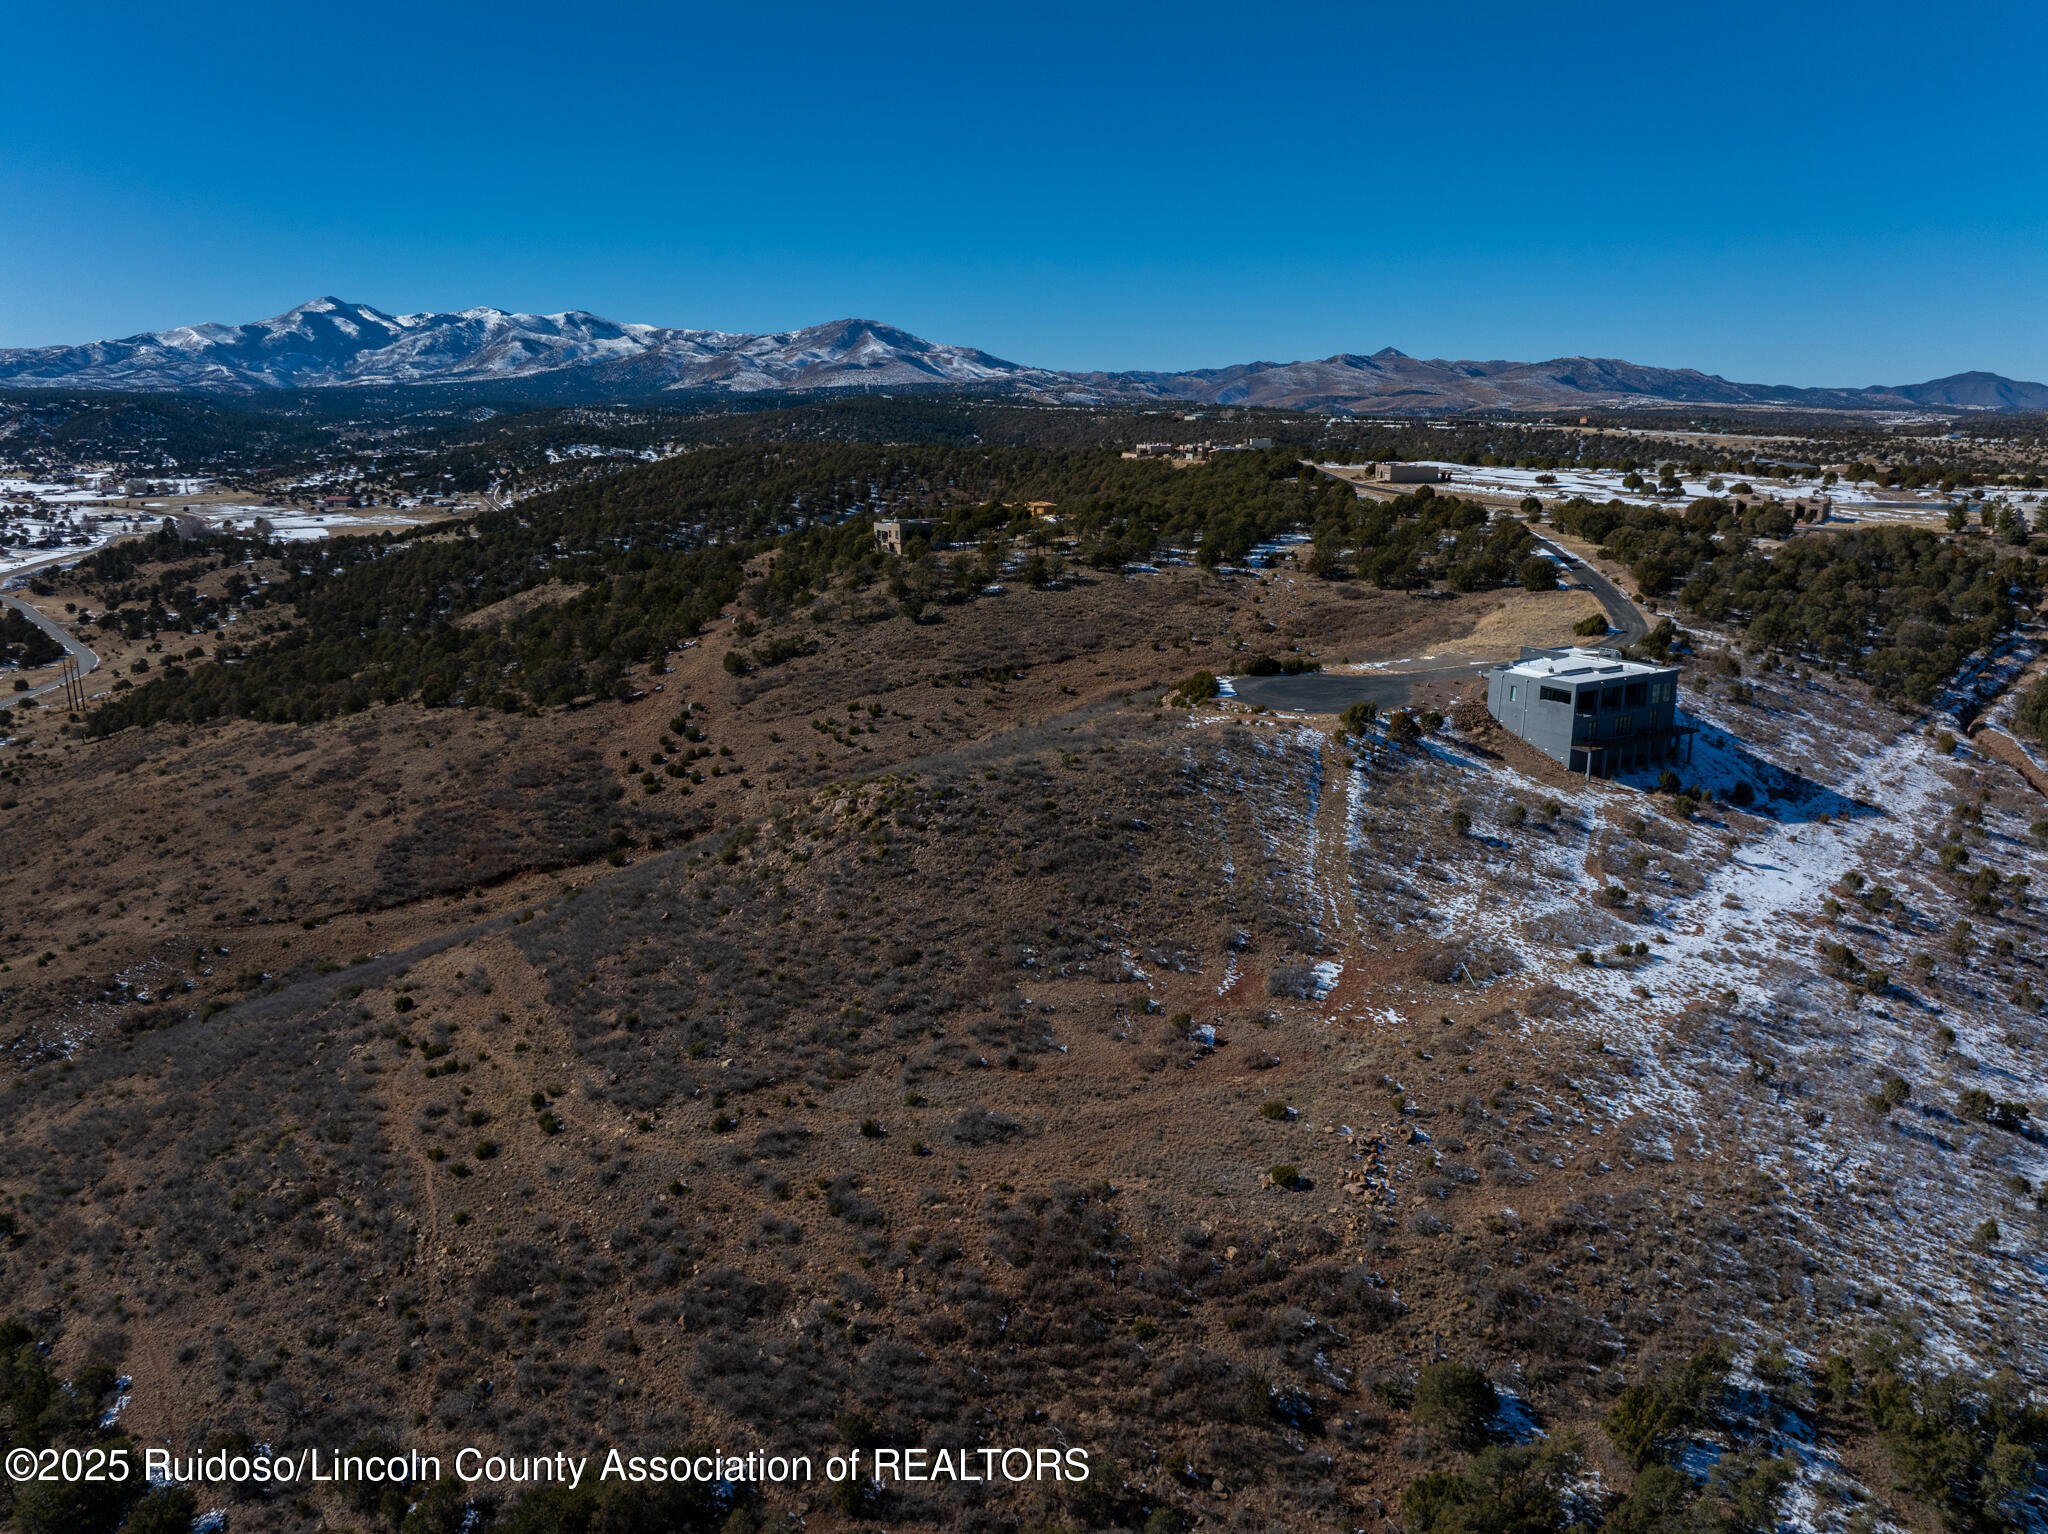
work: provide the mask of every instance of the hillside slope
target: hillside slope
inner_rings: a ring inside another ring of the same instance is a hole
[[[1532,1505],[1521,1527],[1563,1531],[1565,1496],[1623,1530],[1741,1500],[1758,1528],[1994,1524],[2028,1495],[2040,1427],[2012,1391],[2047,1387],[2039,1134],[2023,1113],[2047,1088],[2033,791],[2007,767],[1946,754],[1863,684],[1802,657],[1737,659],[1733,622],[1683,656],[1686,715],[1701,729],[1685,795],[1572,777],[1487,723],[1470,699],[1341,737],[1327,718],[1275,717],[1175,680],[1288,650],[1338,668],[1479,643],[1509,613],[1518,639],[1563,640],[1584,594],[1265,572],[1074,570],[1032,583],[1033,544],[983,544],[995,566],[874,560],[860,524],[659,549],[731,506],[771,526],[790,500],[896,460],[908,488],[964,479],[937,455],[710,451],[483,517],[472,536],[379,544],[230,624],[263,624],[265,648],[194,650],[177,711],[113,706],[77,732],[42,714],[22,726],[0,806],[15,815],[1,872],[0,1281],[65,1379],[129,1377],[119,1424],[142,1442],[387,1443],[449,1456],[691,1445],[813,1454],[876,1446],[1082,1448],[1092,1482],[738,1486],[693,1518],[510,1523],[510,1528],[1355,1528],[1376,1526],[1414,1489],[1511,1469]],[[45,600],[198,611],[245,552],[167,544],[110,555]],[[1188,470],[1104,458],[1122,485],[1241,508],[1260,454]],[[236,1529],[366,1526],[344,1490],[237,1501]],[[1271,514],[1385,513],[1312,476],[1265,481]],[[497,621],[513,577],[550,562],[564,600]]]

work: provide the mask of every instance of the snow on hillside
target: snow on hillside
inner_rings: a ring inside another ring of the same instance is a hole
[[[714,388],[732,391],[991,382],[1048,376],[970,348],[938,345],[888,326],[852,319],[769,336],[620,323],[582,311],[527,315],[484,306],[451,313],[387,314],[365,305],[323,296],[267,320],[240,325],[204,324],[89,344],[0,351],[0,382],[136,389],[278,389],[504,381],[576,369],[611,387],[666,390]]]
[[[1303,912],[1322,937],[1315,988],[1335,1032],[1409,1027],[1484,990],[1539,1052],[1590,1051],[1605,1067],[1588,1075],[1581,1094],[1550,1102],[1585,1176],[1680,1156],[1754,1168],[1800,1224],[1833,1292],[1918,1328],[1934,1360],[2048,1378],[2048,1269],[2031,1240],[2033,1191],[2048,1183],[2048,1138],[1994,1127],[1966,1109],[1968,1091],[2035,1107],[2048,1102],[2038,1011],[2008,970],[2026,959],[1992,942],[2006,928],[1972,907],[1970,888],[1935,858],[1955,805],[1977,805],[1974,862],[2043,886],[2048,862],[2030,831],[2031,797],[1979,800],[1980,761],[1940,755],[1921,723],[1878,712],[1830,678],[1775,674],[1760,680],[1750,705],[1689,687],[1684,712],[1702,731],[1682,779],[1725,793],[1743,781],[1758,793],[1752,814],[1705,805],[1694,821],[1675,819],[1671,799],[1624,784],[1565,789],[1467,747],[1450,726],[1408,753],[1333,753],[1326,731],[1287,717],[1247,718],[1222,701],[1191,724],[1218,752],[1206,774],[1220,830],[1277,906]],[[1406,773],[1427,773],[1433,802],[1469,807],[1470,833],[1390,864],[1367,832]],[[1396,953],[1435,942],[1472,956],[1490,981],[1464,974],[1453,987],[1370,975]],[[1889,1075],[1909,1083],[1909,1101],[1886,1112],[1869,1101]],[[1232,954],[1221,989],[1244,996],[1254,975]],[[1621,870],[1633,888],[1617,909],[1601,901]],[[1986,669],[2003,677],[2024,657],[1990,657]],[[1561,805],[1554,828],[1537,825],[1545,802]],[[1832,943],[1854,955],[1848,966],[1821,951]]]

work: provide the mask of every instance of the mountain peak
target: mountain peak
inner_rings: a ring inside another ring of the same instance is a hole
[[[505,384],[551,376],[553,391],[596,397],[701,389],[748,392],[846,387],[921,387],[1001,384],[1016,376],[1046,376],[971,349],[934,343],[875,320],[855,317],[776,335],[748,335],[617,323],[582,309],[539,315],[481,305],[457,312],[393,315],[325,293],[266,321],[186,327],[85,346],[0,351],[0,382],[137,390],[249,390],[443,384]]]
[[[1649,404],[1785,407],[1843,410],[2048,411],[2048,386],[1977,371],[1910,385],[1821,390],[1738,383],[1692,369],[1647,367],[1612,358],[1563,357],[1542,361],[1416,359],[1394,347],[1288,363],[1256,362],[1175,372],[1061,373],[1011,362],[976,348],[932,342],[880,320],[852,316],[780,333],[748,334],[617,323],[583,309],[536,315],[489,306],[398,316],[325,293],[267,321],[191,326],[83,345],[0,350],[0,384],[139,391],[312,389],[405,385],[511,386],[564,399],[634,398],[673,391],[792,392],[846,388],[1049,389],[1053,394],[1324,411],[1425,414],[1481,410],[1543,410]]]

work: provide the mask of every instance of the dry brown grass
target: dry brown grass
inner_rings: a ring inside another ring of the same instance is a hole
[[[1350,1528],[1372,1521],[1435,1451],[1412,1440],[1398,1387],[1439,1353],[1472,1359],[1523,1394],[1555,1430],[1598,1420],[1621,1359],[1677,1349],[1713,1327],[1815,1325],[1830,1296],[1800,1289],[1794,1227],[1738,1161],[1705,1156],[1654,1116],[1602,1117],[1635,1065],[1594,1043],[1600,1021],[1560,974],[1518,967],[1428,925],[1445,878],[1492,880],[1507,901],[1535,856],[1594,856],[1613,826],[1504,833],[1501,795],[1457,787],[1414,752],[1374,766],[1361,848],[1343,846],[1339,753],[1301,727],[1240,719],[1198,726],[1153,702],[1170,681],[1281,636],[1389,655],[1485,626],[1480,599],[1433,603],[1297,580],[1220,585],[1184,574],[945,607],[939,621],[811,624],[817,652],[736,679],[721,668],[729,629],[673,656],[640,701],[533,719],[395,707],[303,731],[242,724],[126,733],[32,766],[0,897],[13,964],[0,1005],[27,1022],[0,1144],[0,1194],[24,1233],[0,1245],[0,1283],[55,1324],[62,1362],[119,1328],[136,1383],[126,1425],[185,1445],[223,1428],[339,1443],[366,1429],[524,1450],[630,1439],[827,1447],[841,1412],[864,1412],[889,1443],[1063,1439],[1114,1458],[1148,1497],[1218,1525]],[[916,1494],[890,1504],[889,1525],[951,1529],[1061,1513],[1040,1500]],[[703,783],[638,781],[684,699],[704,733]],[[1338,992],[1303,1000],[1299,972],[1332,952],[1346,959]],[[278,1500],[237,1511],[238,1527],[312,1528]],[[550,804],[594,839],[550,853]],[[1369,896],[1357,910],[1329,895],[1347,857]],[[787,1495],[770,1508],[834,1526],[822,1502]],[[149,1003],[105,997],[147,973]]]
[[[1460,653],[1514,656],[1522,646],[1558,647],[1589,642],[1573,632],[1573,624],[1603,612],[1598,600],[1584,589],[1570,589],[1547,593],[1515,592],[1494,595],[1497,604],[1484,614],[1459,644]]]

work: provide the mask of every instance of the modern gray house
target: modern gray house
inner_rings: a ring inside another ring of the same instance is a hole
[[[1566,766],[1568,770],[1606,777],[1618,771],[1682,759],[1689,762],[1694,728],[1677,723],[1677,668],[1625,660],[1617,650],[1602,648],[1522,649],[1519,661],[1488,671],[1488,710],[1504,727]]]

